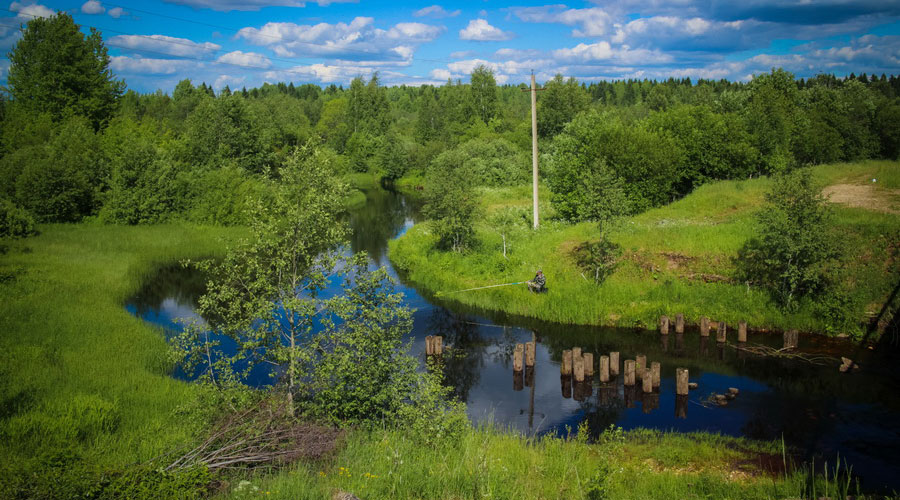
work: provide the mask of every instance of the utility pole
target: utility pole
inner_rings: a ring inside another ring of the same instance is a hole
[[[538,198],[538,152],[537,129],[536,104],[536,92],[541,89],[536,88],[534,72],[532,70],[531,77],[531,85],[530,90],[526,89],[521,89],[524,91],[530,91],[531,95],[532,138],[533,168],[533,228],[537,229],[539,225]]]

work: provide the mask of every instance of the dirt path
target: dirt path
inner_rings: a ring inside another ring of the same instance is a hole
[[[827,187],[823,190],[823,194],[831,202],[885,213],[900,214],[900,190],[876,189],[875,185],[836,184]]]

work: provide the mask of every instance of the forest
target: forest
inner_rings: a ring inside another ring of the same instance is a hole
[[[878,214],[833,207],[821,194],[824,184],[871,178],[882,189],[900,189],[900,75],[821,75],[804,80],[778,67],[745,81],[675,79],[580,82],[560,75],[540,84],[537,103],[542,229],[531,231],[531,103],[526,83],[499,85],[491,68],[479,66],[467,78],[436,86],[383,86],[377,72],[344,85],[279,82],[241,90],[183,79],[171,91],[135,92],[113,73],[100,32],[83,33],[67,13],[29,21],[10,55],[8,83],[0,103],[0,430],[3,498],[200,498],[208,496],[318,498],[348,489],[363,498],[550,497],[568,492],[571,498],[677,497],[690,494],[737,498],[815,497],[824,488],[851,490],[849,475],[822,476],[816,466],[789,468],[785,457],[777,481],[759,470],[735,482],[718,464],[788,456],[782,443],[709,434],[610,429],[592,436],[586,428],[567,436],[525,437],[486,424],[474,426],[431,360],[423,370],[404,339],[414,321],[392,275],[360,255],[347,255],[347,212],[366,203],[368,190],[380,187],[421,199],[426,220],[390,242],[390,258],[402,276],[451,302],[564,324],[650,328],[680,300],[689,322],[711,313],[732,325],[746,319],[761,330],[799,329],[876,344],[871,308],[894,309],[900,234],[893,205]],[[176,261],[200,269],[208,279],[197,309],[203,318],[169,339],[125,313],[122,304],[153,272]],[[551,278],[547,298],[517,288],[447,299],[440,293],[525,278],[542,266]],[[248,386],[247,380],[256,365],[278,366],[268,391]],[[193,374],[191,384],[170,376],[176,366]],[[237,344],[231,353],[209,334],[213,332]],[[685,472],[698,479],[690,484],[677,480]]]

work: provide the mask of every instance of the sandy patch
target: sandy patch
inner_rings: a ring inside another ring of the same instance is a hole
[[[900,214],[900,190],[878,189],[873,185],[836,184],[827,187],[823,190],[823,194],[830,202],[886,213]]]

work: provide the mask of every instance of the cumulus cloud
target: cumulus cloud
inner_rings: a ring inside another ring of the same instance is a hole
[[[401,63],[408,63],[418,45],[432,41],[445,31],[443,27],[419,23],[399,23],[386,30],[375,27],[373,17],[356,17],[349,23],[321,23],[314,25],[299,25],[292,23],[280,23],[270,22],[260,28],[246,27],[239,30],[237,37],[242,38],[255,45],[270,47],[279,57],[299,57],[318,56],[354,60],[392,60]]]
[[[503,48],[498,50],[494,54],[494,56],[499,59],[504,59],[519,60],[537,57],[541,55],[541,51],[536,49],[519,49]]]
[[[128,12],[123,10],[121,7],[113,7],[115,8],[110,9],[108,13],[111,17],[119,19],[118,18],[120,17],[128,14]]]
[[[11,11],[17,13],[17,17],[26,20],[42,17],[50,17],[56,14],[54,10],[39,4],[22,4],[18,2],[11,2],[9,9]]]
[[[418,17],[423,17],[442,18],[458,16],[461,12],[461,10],[449,11],[438,5],[432,5],[413,12],[413,16]]]
[[[105,12],[105,9],[98,0],[89,0],[81,6],[81,12],[87,14],[101,14]]]
[[[579,43],[576,47],[558,49],[553,51],[554,58],[561,61],[584,62],[596,62],[601,61],[622,64],[659,64],[673,61],[673,55],[654,50],[640,49],[632,49],[626,46],[614,47],[608,42],[602,41],[592,44]]]
[[[579,37],[594,37],[606,35],[614,23],[615,18],[602,8],[568,9],[561,5],[554,6],[524,7],[510,9],[513,14],[524,22],[539,23],[559,23],[569,26],[577,26],[572,32],[572,36]]]
[[[222,74],[217,77],[213,84],[214,89],[220,90],[227,86],[236,88],[241,85],[246,81],[246,77],[237,77],[230,75]]]
[[[198,9],[206,8],[222,12],[239,11],[257,11],[262,8],[272,6],[295,7],[305,7],[307,2],[294,0],[185,0],[163,0],[167,3],[189,6]],[[321,6],[326,6],[335,3],[357,3],[359,0],[320,0],[313,2]]]
[[[459,36],[462,40],[485,41],[503,41],[511,39],[515,36],[512,32],[506,32],[489,24],[487,20],[479,18],[470,21],[467,27],[459,31]]]
[[[109,39],[109,45],[121,48],[136,50],[142,50],[161,53],[174,56],[187,57],[198,57],[207,56],[219,50],[222,46],[209,42],[195,42],[188,39],[172,37],[164,35],[117,35]]]
[[[144,74],[169,75],[202,66],[195,61],[191,61],[180,59],[162,59],[124,56],[112,56],[110,59],[110,68],[117,73],[136,74]]]
[[[400,78],[408,79],[408,76],[397,72],[381,70],[368,66],[352,64],[328,64],[316,63],[316,64],[297,66],[288,69],[271,71],[264,73],[264,78],[269,82],[304,80],[314,79],[322,83],[345,83],[358,76],[369,77],[377,70],[379,77],[384,83],[388,84],[393,80]]]
[[[436,80],[445,81],[451,78],[452,76],[451,72],[446,69],[433,69],[429,74],[430,77]]]
[[[217,60],[217,62],[235,65],[264,69],[271,67],[272,63],[268,58],[261,54],[251,52],[233,51],[220,56]]]

